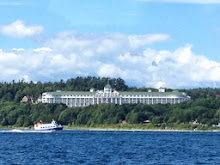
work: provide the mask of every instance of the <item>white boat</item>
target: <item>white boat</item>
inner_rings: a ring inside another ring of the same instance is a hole
[[[54,120],[53,119],[51,123],[42,123],[42,121],[41,121],[34,125],[34,130],[38,131],[42,131],[55,130],[61,130],[64,128],[60,125],[62,124],[59,124]]]

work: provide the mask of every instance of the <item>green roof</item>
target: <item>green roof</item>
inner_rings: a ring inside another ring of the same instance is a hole
[[[97,92],[82,91],[61,91],[59,92],[47,92],[48,94],[55,95],[93,95]]]
[[[174,92],[134,92],[128,91],[124,92],[124,91],[122,92],[118,91],[119,93],[119,95],[148,95],[155,96],[159,95],[162,96],[166,95],[173,96],[181,97],[186,96],[186,94],[182,92],[172,91]],[[58,91],[56,92],[47,92],[48,94],[55,95],[91,95],[91,96],[96,94],[96,92],[82,91]]]
[[[161,95],[159,96],[170,95],[174,96],[172,95],[177,96],[184,96],[183,92],[131,92],[127,91],[129,92],[119,92],[121,96],[122,95],[150,95],[154,96]]]
[[[109,85],[111,84],[107,84],[104,88],[113,88]]]

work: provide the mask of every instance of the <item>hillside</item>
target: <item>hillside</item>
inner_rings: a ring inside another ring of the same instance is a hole
[[[80,107],[70,108],[60,104],[42,104],[20,103],[21,98],[26,95],[31,95],[36,99],[42,92],[60,90],[88,90],[92,87],[98,89],[102,89],[109,79],[105,78],[85,77],[87,78],[78,77],[75,79],[71,79],[66,81],[42,83],[41,82],[35,83],[32,82],[28,83],[24,82],[0,83],[0,126],[8,126],[27,127],[31,126],[38,121],[41,120],[45,122],[50,122],[53,118],[62,124],[72,126],[86,126],[91,127],[103,125],[121,125],[123,120],[124,125],[135,124],[139,124],[146,126],[145,121],[149,121],[148,125],[150,125],[156,128],[160,128],[171,127],[177,125],[190,129],[196,127],[200,127],[216,125],[219,123],[220,117],[220,98],[215,97],[215,95],[220,93],[220,89],[218,88],[212,89],[212,88],[181,90],[190,95],[192,99],[186,102],[179,104],[172,105],[168,104],[164,105],[158,104],[153,105],[137,104],[126,104],[122,105],[106,104],[97,105],[86,107]],[[120,91],[145,91],[149,89],[144,87],[142,88],[128,87],[123,80],[119,78],[120,79],[112,79],[111,82],[112,87]]]

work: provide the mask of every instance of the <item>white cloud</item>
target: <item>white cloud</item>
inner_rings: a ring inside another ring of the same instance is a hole
[[[29,81],[57,81],[77,76],[91,76],[121,77],[127,82],[141,86],[154,87],[161,87],[161,86],[173,88],[210,86],[211,87],[220,87],[220,63],[208,59],[204,56],[193,53],[191,45],[186,45],[175,50],[176,51],[150,49],[149,43],[167,41],[172,38],[165,34],[144,35],[134,36],[116,33],[106,34],[79,34],[71,32],[65,32],[57,35],[57,36],[42,43],[43,47],[28,50],[16,51],[17,49],[9,51],[0,50],[0,70],[4,70],[0,74],[1,79],[5,81],[18,80],[24,78]],[[157,39],[152,39],[152,36],[166,36],[162,39],[158,39],[161,37],[156,37]],[[133,40],[134,44],[131,44],[131,37]],[[140,39],[144,42],[139,43]]]
[[[2,72],[0,74],[2,80],[5,81],[9,80],[10,82],[10,78],[14,78],[14,76],[19,75],[20,67],[18,64],[15,68],[15,66],[18,62],[20,59],[19,55],[9,52],[0,51],[0,69]]]
[[[30,81],[30,79],[28,75],[24,75],[22,78],[23,81],[29,83]]]
[[[48,52],[52,51],[52,49],[47,47],[43,47],[34,49],[32,50],[36,52],[44,51]]]
[[[123,71],[118,67],[114,65],[116,64],[102,64],[98,71],[98,75],[101,77],[119,77],[120,74],[122,76],[124,74]]]
[[[166,83],[164,82],[159,81],[159,82],[156,83],[155,86],[157,88],[165,87]]]
[[[106,39],[107,40],[103,40],[97,48],[97,53],[108,53],[115,50],[117,47],[117,43],[113,41],[115,40]]]
[[[1,64],[5,62],[8,63],[6,62],[11,62],[9,63],[13,65],[13,63],[17,61],[17,59],[18,61],[20,57],[18,57],[20,56],[11,52],[8,52],[0,51],[0,62]]]
[[[220,0],[139,0],[137,1],[152,2],[167,2],[182,3],[186,3],[201,4],[220,4]]]
[[[40,33],[42,33],[43,29],[43,27],[39,25],[30,25],[28,26],[23,23],[23,21],[19,20],[16,21],[8,25],[0,26],[0,33],[4,34],[4,35],[17,38],[21,38],[30,37]]]
[[[24,49],[22,48],[12,48],[13,51],[19,51],[17,52],[24,51]]]
[[[165,34],[153,34],[149,35],[132,35],[128,36],[129,42],[131,46],[131,47],[136,48],[146,45],[151,44],[157,42],[167,41],[171,39],[169,35]]]

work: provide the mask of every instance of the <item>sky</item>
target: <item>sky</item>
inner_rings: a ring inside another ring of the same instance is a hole
[[[119,78],[124,79],[127,85],[141,87],[152,87],[156,88],[163,87],[176,89],[183,88],[202,88],[207,87],[220,88],[220,0],[111,0],[107,1],[99,0],[10,0],[0,0],[0,82],[20,81],[19,80],[38,82],[52,82],[74,78],[78,76],[89,76]]]

